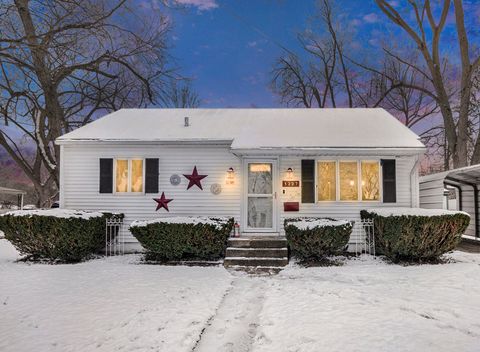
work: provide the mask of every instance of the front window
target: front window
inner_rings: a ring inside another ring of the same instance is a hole
[[[128,160],[116,160],[116,192],[119,193],[128,192]]]
[[[356,161],[340,161],[339,164],[339,172],[340,194],[340,200],[345,201],[354,201],[358,200],[358,166]]]
[[[378,201],[380,198],[380,191],[379,186],[380,182],[380,169],[378,161],[361,161],[361,168],[362,182],[361,180],[362,188],[362,200],[369,201]]]
[[[318,183],[318,201],[336,201],[336,161],[322,161],[318,163],[317,181]]]
[[[367,160],[355,161],[340,160],[336,161],[321,160],[317,162],[317,174],[316,178],[317,198],[317,202],[328,201],[380,201],[381,186],[381,180],[380,165],[379,161],[371,161]]]
[[[143,190],[143,160],[131,160],[131,192],[142,192]]]
[[[118,193],[139,193],[143,192],[143,170],[144,164],[143,159],[116,159],[115,166],[115,191]]]

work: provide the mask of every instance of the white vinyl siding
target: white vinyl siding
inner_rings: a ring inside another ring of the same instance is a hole
[[[227,147],[190,147],[154,145],[122,145],[105,145],[63,146],[62,158],[63,164],[63,172],[62,207],[74,209],[97,210],[105,210],[125,213],[125,223],[129,224],[133,220],[146,220],[171,215],[187,216],[194,215],[217,216],[228,216],[240,221],[241,193],[241,162],[237,157],[230,153]],[[99,158],[140,158],[159,158],[159,194],[154,194],[103,194],[99,194]],[[182,174],[190,174],[196,165],[199,173],[209,175],[202,181],[203,191],[196,187],[186,190],[188,181]],[[151,199],[159,196],[163,191],[168,198],[174,198],[169,204],[170,212],[162,210],[155,212],[156,203]],[[230,166],[234,168],[234,185],[226,185],[226,179]],[[219,183],[223,191],[218,195],[212,195],[210,188],[213,183]],[[181,178],[181,184],[173,187],[170,183],[171,174],[178,174]],[[136,241],[130,234],[124,239],[128,242]]]
[[[166,216],[185,216],[194,215],[234,217],[241,225],[244,231],[244,224],[241,220],[242,206],[245,198],[243,192],[243,180],[244,164],[241,158],[233,155],[228,146],[180,146],[148,144],[119,144],[86,143],[82,145],[62,145],[61,177],[62,181],[61,196],[61,206],[70,209],[103,210],[124,213],[127,226],[132,220],[146,220]],[[283,222],[286,217],[311,216],[358,220],[362,209],[385,206],[411,207],[413,197],[410,189],[416,194],[418,185],[411,184],[411,180],[416,181],[416,173],[410,176],[416,160],[416,156],[370,155],[335,154],[331,152],[327,155],[306,156],[302,155],[265,155],[266,158],[279,158],[278,170],[276,207],[279,232],[283,233]],[[289,194],[283,194],[282,179],[301,180],[301,159],[330,160],[373,160],[382,159],[396,158],[397,202],[385,204],[380,201],[371,201],[365,202],[355,201],[345,202],[339,201],[319,202],[312,204],[301,204],[301,186],[287,190],[297,192],[293,200]],[[154,194],[99,194],[99,158],[159,158],[159,194]],[[194,165],[200,174],[207,174],[208,178],[202,179],[203,191],[196,187],[186,190],[188,182],[182,175],[192,173]],[[155,211],[156,205],[152,198],[158,197],[162,192],[174,201],[169,203],[170,212]],[[300,212],[283,212],[284,201],[300,201]],[[170,176],[177,173],[182,179],[180,186],[170,185]],[[213,183],[219,183],[223,191],[218,195],[211,194],[210,188]],[[234,185],[227,184],[228,171],[231,166],[234,170]],[[137,242],[127,231],[124,235],[125,242]],[[294,170],[289,176],[286,171],[290,167]]]

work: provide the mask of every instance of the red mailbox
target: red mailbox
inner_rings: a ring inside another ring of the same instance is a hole
[[[287,212],[298,212],[299,210],[299,202],[284,202],[284,211]]]

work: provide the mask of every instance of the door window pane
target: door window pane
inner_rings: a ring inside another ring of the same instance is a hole
[[[116,160],[116,192],[127,192],[128,190],[128,160]]]
[[[273,202],[271,197],[248,197],[248,227],[253,228],[273,228]]]
[[[358,173],[357,162],[356,161],[352,162],[339,162],[339,172],[340,194],[340,200],[345,200],[350,201],[358,200]]]
[[[273,187],[272,182],[272,163],[250,163],[248,171],[248,194],[272,194]]]
[[[317,170],[318,176],[318,201],[336,201],[336,162],[332,161],[328,161],[326,162],[319,162]]]
[[[131,192],[143,192],[143,160],[132,160],[131,163]]]
[[[379,163],[375,161],[373,162],[366,161],[362,161],[361,165],[362,183],[362,200],[373,201],[379,200],[380,196],[379,183]]]

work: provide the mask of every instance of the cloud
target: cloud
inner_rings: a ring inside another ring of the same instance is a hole
[[[396,0],[393,0],[389,1],[389,4],[393,7],[398,7],[400,5],[398,1]]]
[[[363,15],[363,20],[368,23],[373,23],[378,22],[379,19],[376,13],[370,13],[364,16]]]
[[[196,7],[201,11],[214,9],[218,7],[218,5],[215,0],[177,0],[177,3],[184,5]]]
[[[258,42],[257,44],[257,41],[251,41],[247,43],[248,47],[253,47],[257,46]]]
[[[354,19],[350,21],[350,25],[354,27],[361,25],[361,21],[357,19]]]

